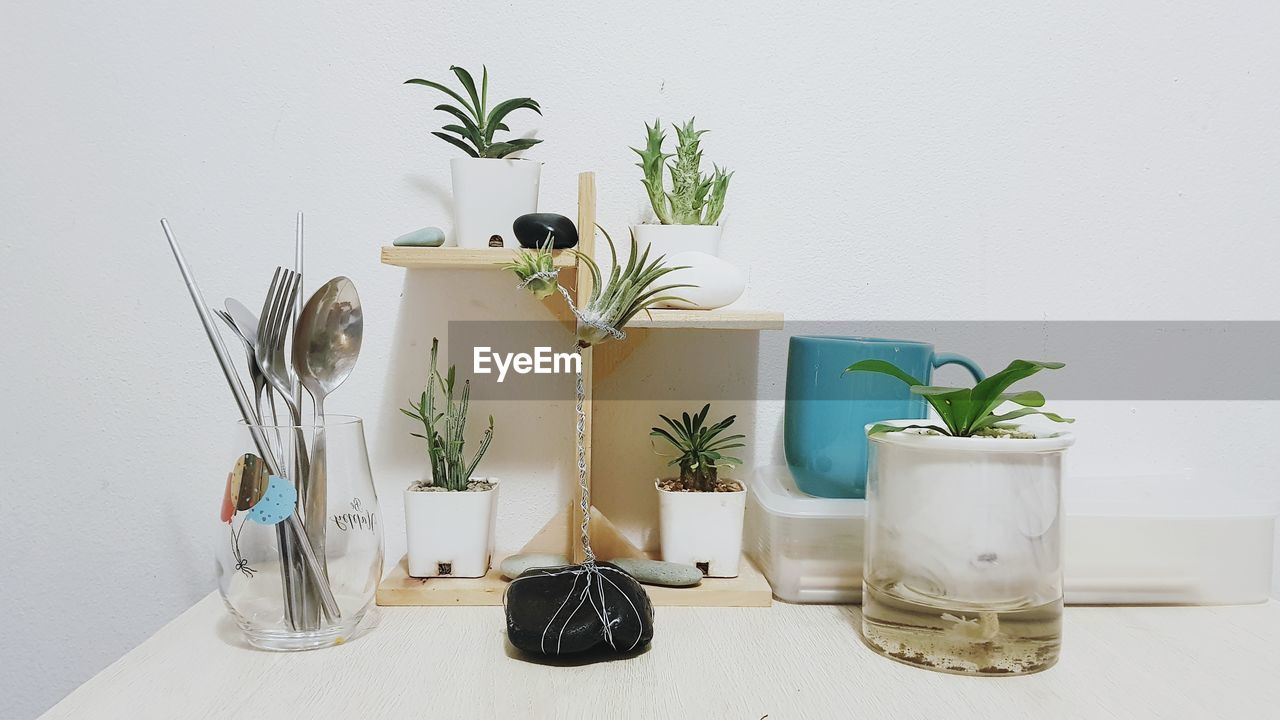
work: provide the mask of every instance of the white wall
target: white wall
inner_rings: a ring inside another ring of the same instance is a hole
[[[629,8],[591,2],[558,8],[485,2],[93,3],[18,1],[0,5],[0,304],[3,308],[3,582],[5,715],[29,716],[43,709],[212,589],[211,534],[234,413],[156,223],[170,217],[209,296],[259,297],[273,263],[288,262],[294,211],[308,212],[312,277],[349,274],[360,287],[368,318],[365,352],[356,374],[329,407],[366,416],[394,554],[400,548],[398,491],[420,469],[394,404],[422,379],[423,343],[444,332],[443,317],[474,316],[522,302],[505,276],[461,279],[404,272],[377,264],[378,246],[403,231],[447,222],[448,148],[427,134],[438,124],[428,91],[399,85],[408,76],[443,77],[449,64],[490,65],[496,94],[529,93],[543,103],[544,207],[572,215],[575,172],[598,170],[602,223],[617,227],[639,217],[645,202],[628,145],[642,142],[642,121],[698,115],[708,156],[735,169],[726,255],[750,271],[749,304],[783,310],[791,319],[1278,319],[1273,289],[1280,234],[1280,97],[1279,10],[1274,3],[1062,2],[1048,9],[1019,3],[770,4],[651,2]],[[1242,438],[1228,421],[1274,427],[1275,403],[1079,403],[1062,409],[1081,418],[1074,468],[1090,474],[1197,468],[1211,483],[1236,482],[1275,491],[1280,445]],[[564,495],[567,436],[534,451],[539,418],[567,419],[567,404],[497,409],[514,433],[494,447],[493,470],[530,478],[501,542],[516,545]],[[778,408],[771,403],[756,413],[757,461],[778,460]],[[534,477],[519,468],[529,452],[549,469]],[[760,384],[781,383],[783,367],[759,367]],[[957,284],[951,279],[986,275],[994,282]]]

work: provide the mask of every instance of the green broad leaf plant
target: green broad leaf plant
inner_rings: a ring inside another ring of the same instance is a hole
[[[479,447],[469,462],[465,459],[464,450],[465,442],[464,437],[469,409],[470,381],[465,381],[455,403],[455,366],[450,366],[446,375],[442,377],[437,368],[438,338],[433,338],[431,353],[431,370],[427,385],[416,404],[411,399],[409,408],[401,408],[401,412],[422,424],[424,428],[422,433],[413,432],[412,436],[424,440],[431,467],[431,479],[428,485],[452,491],[463,491],[467,489],[473,473],[489,447],[494,433],[494,421],[491,415]],[[437,389],[442,396],[443,406],[437,409]]]
[[[702,152],[700,148],[700,138],[707,130],[695,130],[692,118],[683,125],[673,125],[677,135],[676,152],[672,154],[663,152],[666,137],[657,119],[652,127],[646,124],[647,140],[644,149],[631,148],[642,160],[636,165],[643,170],[643,182],[655,213],[660,223],[666,225],[715,225],[723,212],[727,190],[733,173],[713,164],[714,173],[709,175],[701,173]],[[664,169],[670,173],[670,191],[664,184]]]
[[[607,231],[596,225],[605,236],[609,247],[612,266],[607,282],[602,282],[602,273],[594,259],[576,249],[570,251],[586,268],[592,280],[592,288],[588,301],[578,312],[577,345],[581,348],[591,347],[607,340],[623,328],[638,312],[659,303],[683,298],[663,294],[678,288],[695,287],[688,284],[655,285],[658,279],[673,271],[687,269],[687,266],[665,266],[665,255],[650,261],[648,245],[641,253],[633,231],[630,241],[630,254],[625,265],[619,264],[614,243]]]
[[[409,79],[404,84],[422,85],[446,94],[458,104],[441,103],[433,109],[451,114],[459,122],[446,125],[432,134],[476,158],[503,158],[538,144],[542,140],[530,138],[515,138],[503,141],[494,140],[497,132],[511,130],[503,121],[514,110],[529,109],[541,115],[540,105],[529,97],[520,97],[502,101],[490,107],[488,100],[489,77],[487,67],[483,67],[481,84],[478,90],[472,74],[457,65],[449,69],[456,75],[466,95],[452,89],[441,83],[424,79]]]
[[[711,425],[705,423],[711,407],[709,403],[694,415],[684,412],[678,422],[664,415],[658,415],[666,427],[651,427],[651,441],[662,440],[676,450],[675,456],[658,453],[673,458],[667,465],[678,466],[680,471],[679,482],[683,489],[701,492],[713,492],[725,485],[719,481],[718,472],[720,468],[730,468],[743,464],[741,459],[724,454],[728,450],[744,447],[744,434],[721,435],[736,421],[736,415],[731,415]]]
[[[935,410],[944,426],[925,423],[902,426],[878,423],[869,429],[869,434],[896,432],[912,429],[923,429],[954,437],[989,436],[1016,436],[1010,421],[1032,415],[1044,416],[1055,422],[1070,423],[1075,421],[1041,409],[1045,403],[1045,396],[1037,391],[1008,392],[1012,385],[1042,370],[1053,370],[1063,368],[1065,363],[1032,361],[1018,359],[1003,370],[978,383],[972,388],[928,386],[889,362],[881,360],[864,360],[849,366],[843,373],[870,372],[892,376],[909,385],[913,394],[923,396]],[[1004,403],[1012,403],[1021,407],[1002,414],[996,412]]]

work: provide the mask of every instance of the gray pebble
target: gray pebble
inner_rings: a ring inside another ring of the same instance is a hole
[[[702,572],[696,566],[641,558],[620,558],[609,561],[626,572],[637,580],[644,584],[678,587],[697,585],[703,578]]]
[[[561,555],[546,553],[524,553],[509,556],[500,563],[500,570],[502,575],[512,580],[527,570],[534,568],[553,567],[561,566],[570,564],[569,558]]]
[[[445,233],[438,227],[427,227],[399,236],[393,241],[393,245],[397,246],[420,247],[438,247],[443,245],[445,241]]]

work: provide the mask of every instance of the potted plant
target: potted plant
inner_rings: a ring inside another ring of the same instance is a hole
[[[647,141],[644,149],[632,148],[640,157],[639,167],[643,170],[643,182],[658,222],[636,225],[634,230],[641,246],[649,246],[656,254],[670,257],[685,251],[695,251],[718,256],[721,233],[719,221],[724,209],[725,198],[732,173],[716,165],[712,175],[701,174],[700,138],[707,130],[696,130],[692,118],[683,125],[673,125],[676,132],[676,153],[664,153],[665,135],[658,120],[651,126],[646,125]],[[664,170],[670,174],[670,190],[664,181]]]
[[[455,365],[442,377],[437,369],[438,339],[433,339],[428,384],[417,403],[402,409],[403,413],[423,425],[423,433],[410,433],[425,441],[431,475],[427,479],[415,482],[404,492],[407,543],[408,575],[415,577],[482,577],[487,573],[492,552],[499,480],[491,477],[475,477],[474,472],[493,439],[494,423],[491,415],[478,449],[468,462],[463,454],[470,393],[469,381],[465,381],[455,403]],[[437,404],[437,390],[442,394],[443,406]]]
[[[529,137],[495,140],[496,133],[510,130],[503,120],[515,110],[528,109],[541,114],[540,105],[534,100],[524,96],[489,105],[488,98],[489,77],[485,66],[479,89],[468,70],[455,66],[450,68],[460,82],[466,96],[440,83],[423,79],[409,79],[406,84],[423,85],[447,94],[457,105],[446,103],[435,106],[435,110],[445,112],[457,119],[458,123],[448,124],[432,134],[466,153],[465,157],[455,158],[450,162],[455,212],[455,237],[457,246],[473,248],[502,246],[515,218],[537,210],[541,163],[510,157],[542,141]]]
[[[878,372],[900,379],[931,404],[941,421],[901,420],[867,425],[870,443],[863,593],[863,637],[873,649],[891,658],[930,669],[967,674],[1021,674],[1045,669],[1055,664],[1060,650],[1062,610],[1061,484],[1064,453],[1075,441],[1071,434],[1014,424],[1014,420],[1035,414],[1063,424],[1074,421],[1043,410],[1046,398],[1038,391],[1008,392],[1009,386],[1042,370],[1062,368],[1063,363],[1014,360],[1007,368],[968,388],[926,386],[888,361],[868,359],[851,365],[845,372]],[[1000,413],[1006,402],[1021,407]]]
[[[742,434],[722,435],[737,418],[732,415],[709,426],[706,422],[710,409],[709,402],[696,414],[683,413],[678,422],[664,415],[659,415],[666,427],[652,427],[651,439],[670,445],[676,451],[668,465],[679,468],[679,477],[659,478],[655,483],[659,499],[661,553],[663,560],[698,566],[708,577],[736,577],[739,571],[746,492],[741,482],[719,477],[719,470],[742,464],[742,460],[723,454],[729,450],[744,447]]]

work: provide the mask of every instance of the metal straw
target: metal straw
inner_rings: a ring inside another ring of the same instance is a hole
[[[160,219],[162,227],[216,357],[256,446],[272,474],[282,476],[279,465],[271,451],[270,445],[260,426],[255,424],[252,404],[241,382],[237,371],[213,322],[212,316],[182,254],[175,237],[166,219]],[[323,581],[324,574],[295,509],[286,521],[302,552],[306,567],[319,590],[325,611],[334,621],[340,617],[340,611],[328,583]]]

